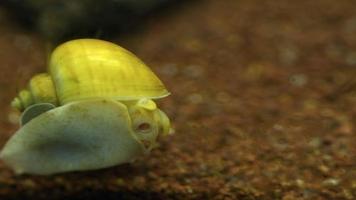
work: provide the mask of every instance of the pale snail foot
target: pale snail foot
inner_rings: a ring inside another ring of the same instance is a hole
[[[91,100],[71,103],[49,110],[41,114],[24,124],[6,144],[0,154],[1,158],[18,173],[22,173],[46,175],[71,171],[93,170],[130,162],[147,151],[152,149],[152,147],[146,148],[140,141],[142,138],[154,141],[157,137],[160,123],[149,118],[154,113],[143,111],[140,107],[134,108],[146,115],[135,115],[131,116],[126,106],[122,103],[111,100]],[[135,131],[134,123],[147,120],[151,127],[150,132],[145,133],[143,137],[140,132]]]

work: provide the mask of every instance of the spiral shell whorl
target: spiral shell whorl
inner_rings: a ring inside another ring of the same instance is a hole
[[[34,102],[34,101],[31,94],[29,90],[25,89],[20,91],[17,97],[15,97],[11,103],[11,106],[16,109],[20,111],[22,111],[27,107],[33,104]]]
[[[11,106],[20,111],[22,111],[31,105],[35,104],[36,103],[49,103],[54,105],[58,105],[57,100],[56,93],[54,87],[53,82],[49,74],[45,73],[41,73],[33,77],[30,81],[28,85],[28,88],[21,91],[19,93],[18,97],[14,98],[15,99],[11,102]]]

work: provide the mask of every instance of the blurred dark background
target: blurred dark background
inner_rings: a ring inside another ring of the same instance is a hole
[[[174,10],[173,6],[177,6],[185,0],[103,0],[99,1],[95,0],[76,0],[70,1],[60,0],[56,1],[52,0],[5,0],[0,3],[12,14],[10,15],[25,27],[32,30],[37,31],[45,38],[51,42],[58,43],[71,39],[82,37],[96,37],[104,39],[109,39],[114,35],[120,33],[125,33],[139,28],[145,20],[145,18],[156,13],[167,11],[169,9]]]

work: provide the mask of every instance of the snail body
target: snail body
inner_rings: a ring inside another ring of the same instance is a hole
[[[6,144],[0,155],[3,160],[18,173],[23,173],[45,175],[70,171],[75,171],[90,170],[108,167],[132,161],[142,154],[147,153],[156,145],[156,140],[162,128],[160,124],[162,115],[159,110],[148,110],[140,106],[135,109],[147,112],[146,116],[138,115],[130,112],[125,105],[117,101],[101,99],[103,100],[91,100],[69,103],[63,106],[50,110],[34,118],[15,133]],[[139,127],[142,122],[147,123],[149,127],[143,129]],[[81,119],[80,123],[77,119]]]
[[[116,45],[105,41],[90,39],[81,39],[67,42],[56,48],[51,56],[48,72],[36,75],[30,80],[27,89],[20,91],[19,95],[12,101],[12,106],[21,111],[20,128],[7,142],[0,153],[0,158],[17,173],[22,173],[46,175],[71,171],[78,171],[98,169],[112,166],[133,161],[140,155],[149,153],[152,149],[158,146],[157,142],[158,136],[170,134],[170,121],[164,112],[159,109],[153,100],[167,96],[169,93],[155,74],[141,61],[131,53]]]

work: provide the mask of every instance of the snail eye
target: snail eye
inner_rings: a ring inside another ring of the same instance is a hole
[[[143,123],[139,123],[136,128],[137,131],[142,133],[146,133],[150,132],[151,128],[151,125],[147,122],[141,122]]]

